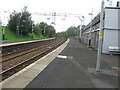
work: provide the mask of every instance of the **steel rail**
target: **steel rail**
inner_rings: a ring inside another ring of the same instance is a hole
[[[4,56],[2,57],[2,61],[0,61],[0,63],[2,63],[21,56],[37,50],[46,47],[48,44],[39,47],[32,48],[28,50],[24,50],[19,52],[17,52],[7,56]],[[54,41],[49,43],[50,44],[54,43]],[[15,54],[18,54],[18,55],[15,55]],[[11,58],[10,56],[12,56]],[[14,55],[14,56],[13,55]],[[7,57],[7,58],[6,58]]]
[[[31,58],[29,58],[1,72],[0,72],[0,75],[7,75],[7,72],[13,71],[14,69],[19,68],[21,66],[23,67],[23,65],[27,64],[27,62],[31,61],[34,62],[34,59],[38,58],[39,57],[42,56],[43,54],[50,52],[52,49],[54,49],[63,43],[64,41],[62,40],[62,41],[51,48],[48,48],[40,53],[36,55],[31,57]],[[30,65],[28,64],[27,66]],[[32,60],[33,60],[33,61]],[[35,61],[36,61],[36,60]],[[21,69],[20,69],[21,70]],[[18,72],[18,71],[17,72]],[[12,74],[13,75],[13,74]],[[11,76],[11,75],[10,75]],[[8,77],[7,77],[8,78]]]

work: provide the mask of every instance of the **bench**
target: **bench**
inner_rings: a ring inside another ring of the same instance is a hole
[[[120,54],[120,47],[116,46],[109,46],[109,50],[110,54]]]

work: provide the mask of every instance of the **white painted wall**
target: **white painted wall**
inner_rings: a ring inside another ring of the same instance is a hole
[[[120,34],[120,31],[116,30],[105,30],[104,32],[103,45],[103,51],[101,52],[105,53],[109,53],[109,46],[118,46],[118,31]]]
[[[107,9],[105,11],[105,19],[104,28],[108,28],[106,29],[104,29],[103,40],[102,54],[103,53],[109,53],[109,46],[118,46],[118,42],[120,45],[120,42],[118,40],[119,36],[118,38],[119,35],[117,34],[120,34],[120,27],[119,29],[120,26],[118,25],[119,23],[118,22],[120,19],[120,17],[118,17],[118,10],[120,11],[120,9]],[[113,30],[116,29],[118,30]]]
[[[120,10],[120,9],[105,9],[105,25],[104,23],[105,27],[105,28],[118,29],[118,10]],[[119,29],[120,29],[120,28],[119,27]]]

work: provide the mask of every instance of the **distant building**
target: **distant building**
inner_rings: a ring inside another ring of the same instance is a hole
[[[103,30],[103,38],[102,53],[110,54],[108,53],[110,53],[109,50],[109,46],[115,46],[120,47],[119,44],[120,46],[120,40],[118,39],[120,35],[120,15],[119,17],[120,13],[120,7],[106,7],[104,11],[104,21],[103,25],[104,23]],[[100,27],[100,14],[98,14],[85,28],[82,33],[82,42],[86,43],[87,45],[89,42],[89,40],[90,38],[91,37],[91,46],[97,50],[98,46],[99,33]],[[91,36],[90,37],[90,31],[91,33]],[[92,32],[91,29],[90,28],[92,28]],[[92,24],[92,27],[91,26]]]

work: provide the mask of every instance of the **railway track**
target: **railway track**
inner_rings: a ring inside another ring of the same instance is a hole
[[[0,44],[0,47],[2,47],[2,56],[7,56],[14,53],[26,50],[41,46],[51,42],[55,40],[57,38],[50,38],[48,39],[34,40],[26,41],[18,42],[10,43],[6,43]]]
[[[11,55],[3,56],[1,61],[0,62],[1,64],[2,62],[2,72],[0,72],[1,77],[2,75],[2,80],[4,80],[17,72],[29,65],[37,60],[43,56],[50,52],[56,48],[64,42],[66,41],[62,39],[58,39],[54,41],[53,41],[48,44],[47,44],[37,47],[27,50],[26,50],[12,54]]]

